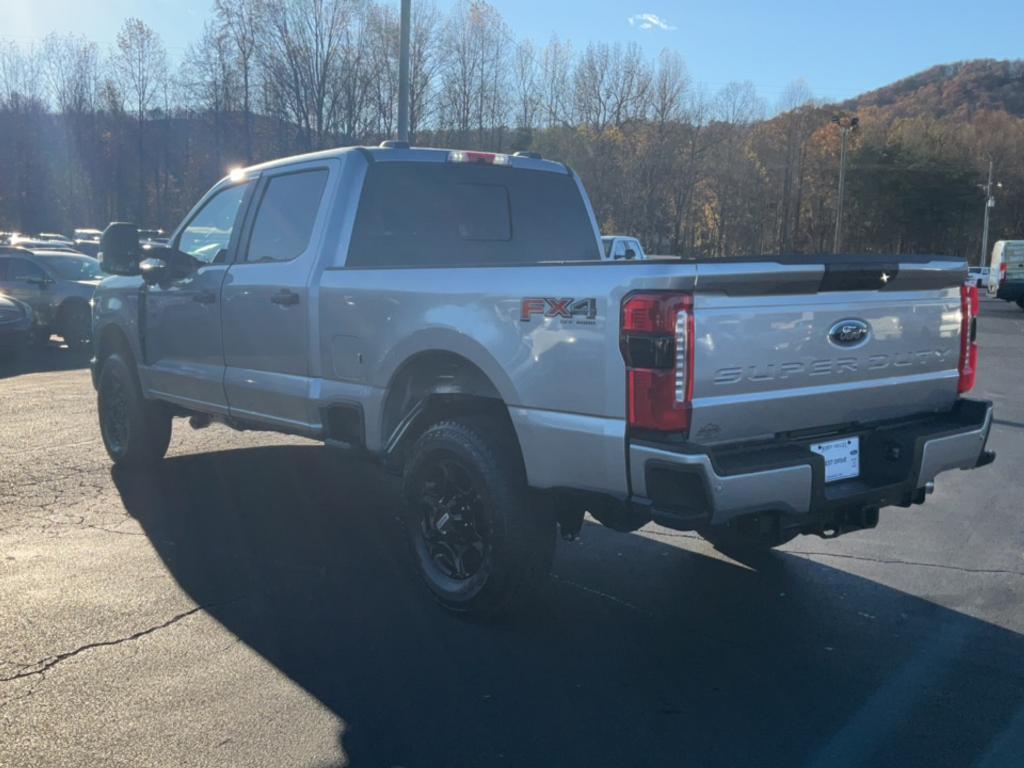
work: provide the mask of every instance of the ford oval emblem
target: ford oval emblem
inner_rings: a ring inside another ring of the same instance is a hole
[[[870,327],[867,322],[857,319],[845,319],[837,322],[829,329],[828,340],[834,345],[847,348],[859,345],[866,340],[870,332]]]

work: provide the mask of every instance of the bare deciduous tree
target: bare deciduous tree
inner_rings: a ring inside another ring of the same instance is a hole
[[[260,42],[265,24],[265,0],[215,0],[215,12],[220,26],[232,43],[241,86],[245,157],[247,163],[252,161],[252,91],[257,47]]]
[[[134,113],[136,120],[138,155],[138,195],[136,206],[140,220],[146,220],[148,213],[148,206],[145,181],[146,173],[145,163],[144,130],[146,113],[162,87],[167,74],[167,62],[165,49],[156,32],[138,18],[128,18],[118,33],[116,46],[111,61],[118,88],[124,96]]]

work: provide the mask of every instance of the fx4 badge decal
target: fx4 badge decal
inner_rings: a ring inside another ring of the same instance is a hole
[[[569,297],[564,298],[542,297],[528,297],[521,300],[520,321],[529,322],[534,315],[541,315],[546,318],[558,318],[583,323],[593,323],[597,315],[597,300],[593,298],[576,299]]]

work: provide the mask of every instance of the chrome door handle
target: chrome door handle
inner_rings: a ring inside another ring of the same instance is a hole
[[[271,297],[271,301],[276,304],[284,306],[289,306],[299,304],[299,295],[287,289],[282,289]]]

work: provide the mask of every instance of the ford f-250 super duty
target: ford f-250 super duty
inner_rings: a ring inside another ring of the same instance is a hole
[[[962,397],[974,382],[976,289],[964,286],[964,262],[924,257],[759,258],[744,260],[613,262],[603,260],[598,228],[579,179],[563,164],[533,157],[415,148],[389,141],[380,147],[338,149],[267,163],[234,172],[207,192],[165,246],[140,247],[132,224],[111,224],[100,247],[107,278],[94,295],[94,376],[103,441],[114,463],[135,468],[164,456],[174,416],[308,436],[379,462],[402,474],[414,555],[427,585],[447,608],[481,613],[502,610],[529,593],[549,570],[558,528],[569,538],[580,530],[584,512],[618,530],[634,530],[648,522],[699,532],[725,552],[778,545],[799,534],[833,535],[876,525],[879,507],[921,504],[938,473],[988,464],[992,404]]]

